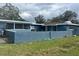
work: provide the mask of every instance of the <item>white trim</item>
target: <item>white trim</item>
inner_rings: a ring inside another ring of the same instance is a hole
[[[21,21],[9,20],[0,19],[0,22],[12,23],[22,23],[29,24],[33,24],[31,22],[23,21]]]
[[[46,26],[50,26],[63,25],[70,25],[75,26],[79,26],[79,24],[75,24],[69,22],[71,21],[67,21],[63,23],[55,24],[51,24],[47,25],[43,24],[38,24],[33,22],[21,21],[10,20],[0,19],[0,22],[11,23],[15,23],[26,24],[37,25]]]

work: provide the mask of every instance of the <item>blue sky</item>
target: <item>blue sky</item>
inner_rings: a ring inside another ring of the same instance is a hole
[[[63,13],[64,11],[69,10],[75,11],[78,15],[79,13],[79,4],[77,3],[12,3],[13,5],[19,8],[20,12],[20,16],[26,20],[30,21],[34,21],[34,17],[40,14],[43,15],[46,19],[50,18],[49,19],[53,17],[57,16]],[[5,4],[0,4],[0,6],[3,6]]]

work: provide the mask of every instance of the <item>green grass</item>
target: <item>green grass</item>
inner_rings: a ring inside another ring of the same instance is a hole
[[[30,57],[30,55],[35,56],[40,56],[38,55],[44,56],[42,55],[49,56],[61,56],[59,55],[64,56],[79,56],[79,36],[74,37],[63,38],[59,39],[51,40],[40,41],[27,43],[19,44],[0,44],[0,55],[3,55],[8,56],[6,55],[13,56],[25,56],[29,55]]]

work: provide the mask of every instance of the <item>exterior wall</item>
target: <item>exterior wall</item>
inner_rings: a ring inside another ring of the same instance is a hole
[[[10,31],[6,31],[5,35],[8,37],[8,42],[10,43],[14,43],[15,39],[15,32]]]
[[[6,23],[0,22],[0,35],[3,35],[4,30],[6,26]]]
[[[49,39],[49,32],[16,32],[15,35],[15,43],[20,42],[26,42],[31,41],[40,40]]]
[[[79,35],[79,27],[74,27],[73,31],[73,35]]]
[[[45,40],[50,39],[59,38],[67,36],[72,36],[72,31],[42,31],[38,32],[24,31],[17,31],[13,32],[14,31],[8,33],[9,40],[13,41],[14,39],[14,43],[20,43],[32,41]]]
[[[52,39],[56,38],[60,38],[65,37],[72,36],[72,30],[67,30],[69,31],[55,31],[51,32],[51,38],[54,38]]]
[[[6,23],[0,22],[0,29],[4,29],[6,25]]]

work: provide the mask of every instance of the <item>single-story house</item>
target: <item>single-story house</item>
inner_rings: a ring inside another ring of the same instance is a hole
[[[73,35],[72,33],[73,31],[74,35],[76,34],[79,35],[79,24],[74,24],[69,21],[63,22],[65,23],[53,24],[49,24],[47,25],[43,24],[39,24],[23,21],[18,21],[10,20],[6,20],[0,19],[0,35],[6,35],[12,44],[13,43],[23,42],[36,40],[49,39],[54,38],[59,37],[57,38],[67,36],[72,36]]]

